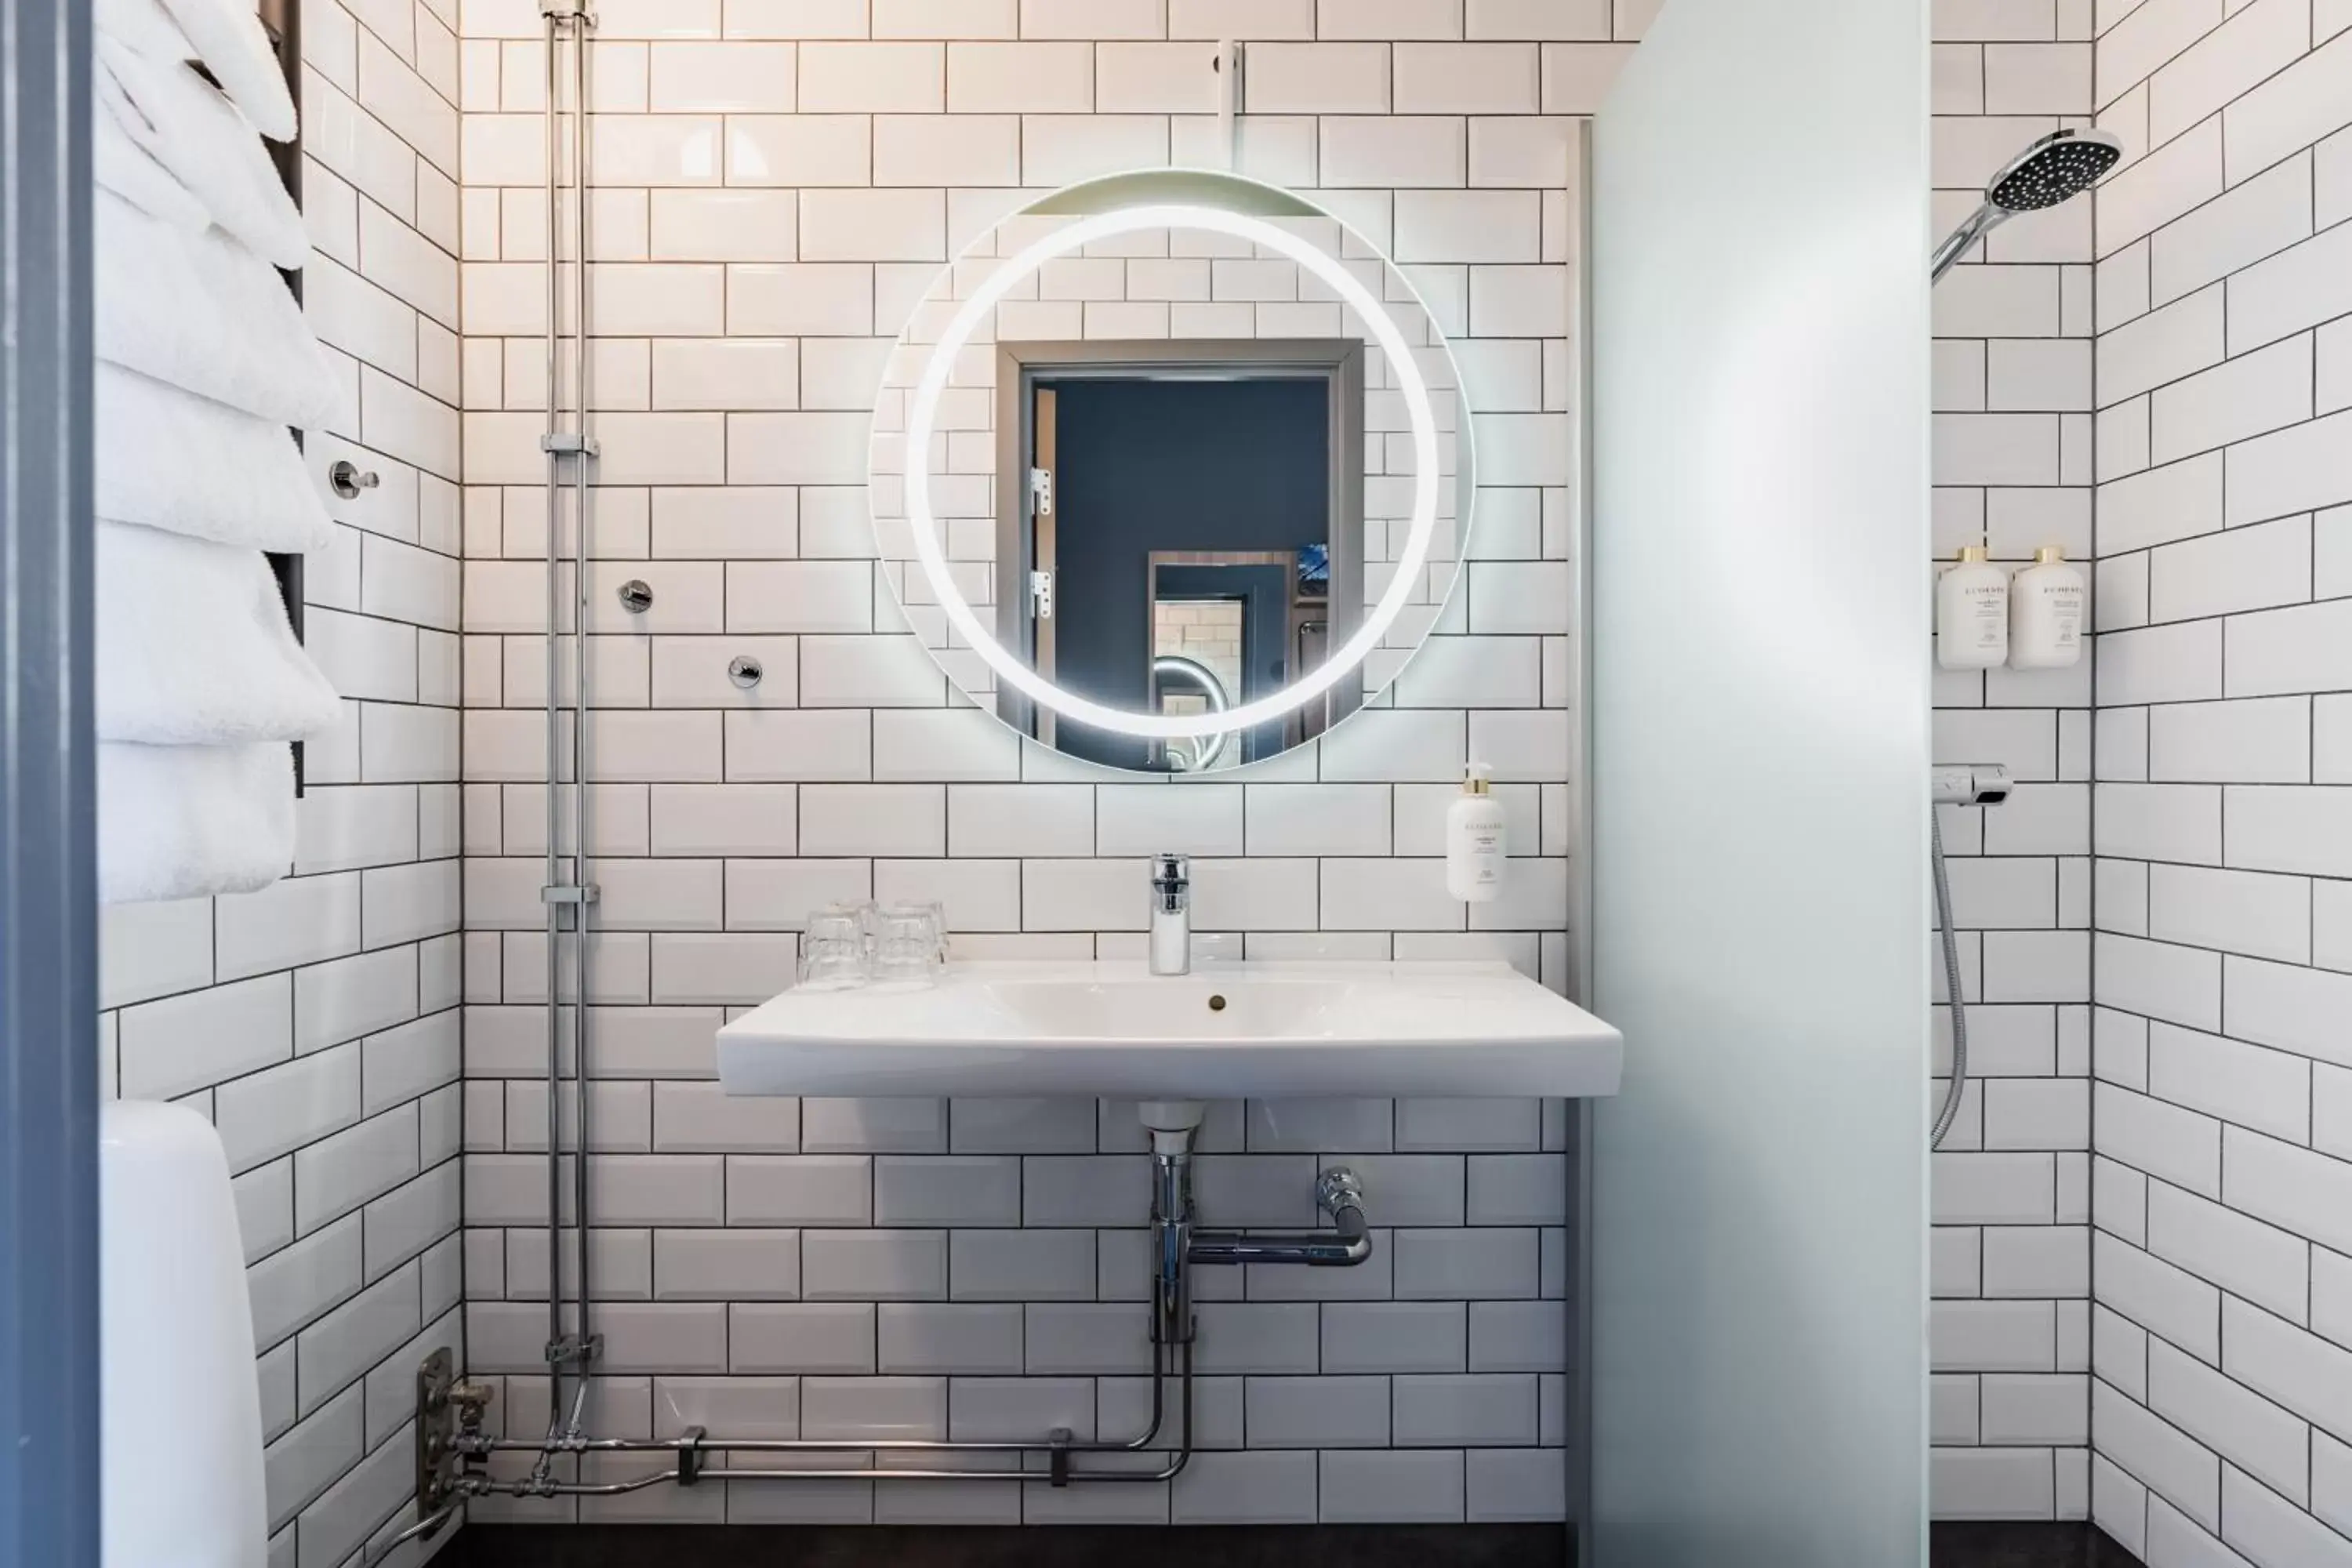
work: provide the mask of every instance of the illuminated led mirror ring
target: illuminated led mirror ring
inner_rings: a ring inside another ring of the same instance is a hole
[[[1439,439],[1428,388],[1412,348],[1388,310],[1343,264],[1278,225],[1247,215],[1199,205],[1154,204],[1084,216],[1045,236],[1012,257],[962,302],[932,351],[908,406],[905,432],[905,507],[916,553],[940,605],[955,629],[1007,685],[1064,717],[1098,729],[1146,738],[1195,738],[1242,730],[1277,719],[1331,689],[1371,652],[1408,604],[1427,562],[1438,520]],[[1045,679],[1003,647],[974,614],[950,573],[930,504],[928,455],[939,403],[957,355],[998,301],[1044,263],[1100,240],[1141,229],[1201,229],[1246,240],[1293,259],[1331,289],[1369,328],[1391,365],[1407,408],[1416,465],[1409,533],[1387,590],[1357,631],[1316,669],[1276,693],[1218,712],[1181,715],[1129,712],[1094,702]]]

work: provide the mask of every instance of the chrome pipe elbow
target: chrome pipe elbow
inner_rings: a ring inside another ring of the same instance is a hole
[[[1190,1262],[1206,1265],[1275,1264],[1328,1268],[1356,1267],[1368,1260],[1374,1252],[1359,1178],[1346,1167],[1333,1167],[1319,1173],[1316,1187],[1318,1204],[1333,1220],[1332,1230],[1297,1233],[1195,1232],[1187,1256]]]

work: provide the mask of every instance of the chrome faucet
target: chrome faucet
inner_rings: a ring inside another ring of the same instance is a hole
[[[1160,976],[1181,976],[1190,972],[1190,918],[1191,890],[1189,858],[1181,854],[1163,853],[1151,857],[1151,911],[1149,951],[1150,974]]]

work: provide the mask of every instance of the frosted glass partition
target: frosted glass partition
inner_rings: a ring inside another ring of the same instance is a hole
[[[1886,1568],[1924,1560],[1926,1447],[1927,623],[1927,26],[1924,0],[1669,0],[1596,121],[1592,187],[1593,505],[1591,517],[1594,1008],[1627,1037],[1623,1093],[1594,1109],[1592,1561],[1603,1568]]]

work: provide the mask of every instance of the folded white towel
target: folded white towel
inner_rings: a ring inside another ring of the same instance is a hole
[[[139,524],[249,549],[299,553],[321,551],[331,543],[332,524],[323,499],[287,427],[102,361],[95,365],[95,512],[100,518]]]
[[[197,52],[179,26],[157,0],[96,0],[93,11],[95,34],[117,39],[155,58],[181,61],[197,58]]]
[[[202,62],[262,135],[278,142],[291,142],[297,133],[297,113],[279,63],[251,0],[164,0],[164,6]]]
[[[230,100],[182,63],[151,58],[115,40],[100,37],[96,46],[99,73],[121,89],[117,117],[132,140],[172,173],[200,202],[216,225],[278,268],[298,270],[309,260],[310,246],[302,217],[256,131]]]
[[[159,746],[101,742],[97,750],[100,899],[106,903],[130,902],[252,890],[268,885],[289,870],[296,847],[291,749],[273,742],[220,746]]]
[[[93,200],[96,351],[99,357],[281,424],[306,428],[334,425],[341,415],[343,399],[331,364],[276,270],[217,226],[190,237],[101,188]]]
[[[96,733],[100,740],[173,745],[293,741],[326,730],[339,719],[339,702],[333,689],[291,636],[275,579],[260,552],[127,524],[100,521],[96,526]]]
[[[105,71],[93,72],[98,107],[92,117],[92,162],[95,183],[158,219],[192,235],[201,233],[211,222],[211,215],[184,185],[131,138],[120,121],[123,114],[136,115],[119,86]]]

